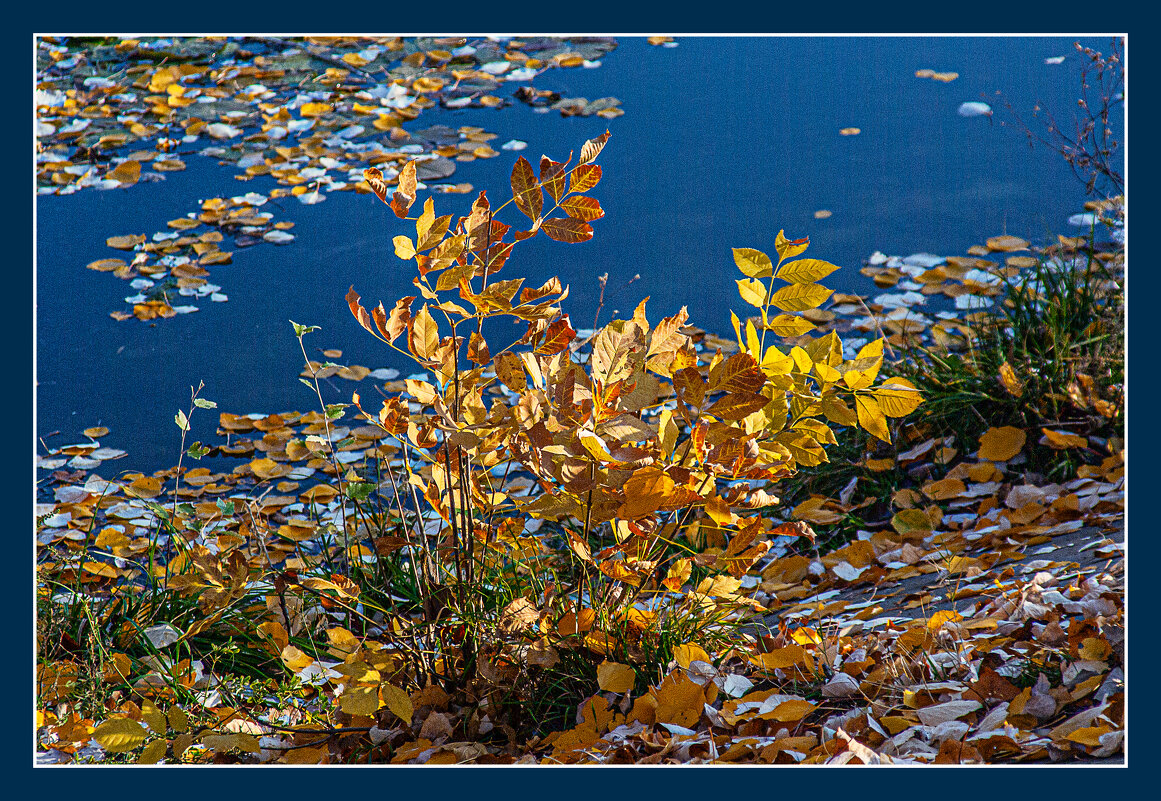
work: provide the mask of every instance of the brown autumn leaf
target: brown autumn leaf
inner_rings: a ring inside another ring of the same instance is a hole
[[[541,228],[547,236],[554,240],[567,243],[575,243],[587,241],[593,237],[593,229],[588,223],[571,217],[565,218],[551,218],[543,221]]]
[[[591,197],[578,195],[565,198],[560,204],[560,208],[566,212],[570,217],[587,222],[604,217],[604,211],[597,199]]]
[[[543,193],[530,163],[523,157],[519,157],[513,168],[510,181],[514,201],[518,209],[526,216],[535,221],[540,215],[543,208]]]
[[[564,194],[566,187],[566,174],[562,163],[551,160],[546,156],[542,156],[540,162],[539,181],[554,201],[559,202]]]
[[[128,160],[123,162],[114,169],[108,173],[106,177],[117,181],[126,186],[134,184],[139,180],[141,173],[141,166],[140,162],[132,160]]]
[[[391,197],[390,206],[398,218],[405,218],[409,209],[416,199],[417,184],[416,173],[416,162],[410,160],[399,173],[398,180],[398,187]]]
[[[602,169],[599,165],[589,164],[580,164],[570,172],[569,193],[583,193],[595,187],[599,182],[602,176]]]
[[[538,354],[551,355],[565,350],[576,336],[576,331],[571,326],[569,317],[567,314],[552,323],[545,332],[543,341],[533,351]]]

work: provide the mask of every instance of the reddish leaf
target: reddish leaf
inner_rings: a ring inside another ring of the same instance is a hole
[[[355,291],[352,284],[345,298],[347,300],[350,310],[362,327],[374,336],[380,337],[372,323],[372,318],[368,313],[360,304],[360,297]]]
[[[571,217],[585,221],[589,221],[603,217],[604,212],[599,203],[595,198],[584,196],[570,196],[560,203],[560,207]]]
[[[570,174],[570,192],[581,193],[588,191],[598,184],[602,175],[602,168],[598,165],[592,165],[582,164],[573,169]]]
[[[731,393],[714,402],[705,412],[714,415],[724,420],[739,420],[761,409],[769,402],[769,398],[759,394],[743,393]]]
[[[569,243],[574,243],[586,241],[592,238],[593,230],[587,223],[570,217],[571,218],[552,218],[544,221],[541,226],[547,236],[554,240]]]
[[[564,165],[558,162],[553,161],[546,156],[542,156],[540,162],[540,168],[539,181],[555,202],[559,202],[565,190],[565,180]]]
[[[545,333],[543,342],[534,349],[537,354],[551,355],[557,353],[567,348],[569,344],[576,336],[576,332],[571,326],[568,314],[549,325]]]
[[[514,201],[519,210],[532,220],[536,220],[540,216],[543,206],[543,195],[532,167],[525,157],[520,157],[514,166],[511,175],[511,185]]]

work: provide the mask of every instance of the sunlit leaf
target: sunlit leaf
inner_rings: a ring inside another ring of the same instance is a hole
[[[779,279],[797,284],[808,284],[819,280],[839,269],[839,267],[826,261],[815,259],[802,259],[784,263],[777,271],[775,275]]]
[[[598,137],[586,141],[581,150],[578,164],[583,165],[587,164],[595,160],[604,147],[611,135],[609,131],[607,131]]]
[[[604,660],[597,668],[598,685],[602,691],[617,693],[626,693],[633,688],[637,674],[630,666]]]
[[[735,263],[743,274],[751,278],[762,278],[771,276],[773,272],[773,265],[769,257],[764,253],[758,250],[749,248],[733,248],[732,252]]]
[[[586,222],[569,217],[570,218],[551,218],[544,221],[541,226],[546,235],[557,241],[569,243],[585,242],[593,237],[593,229]]]
[[[113,753],[120,753],[130,751],[141,745],[148,735],[146,729],[136,722],[127,718],[119,718],[105,721],[93,731],[93,738],[107,751]]]
[[[778,290],[771,295],[769,299],[770,303],[780,309],[787,312],[796,312],[816,308],[828,299],[833,291],[819,284],[807,283],[789,285]]]

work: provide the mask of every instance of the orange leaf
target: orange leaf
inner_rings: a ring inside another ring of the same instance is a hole
[[[585,242],[593,237],[593,228],[584,221],[569,217],[567,218],[551,218],[544,221],[541,226],[547,236],[557,241],[569,243]]]
[[[560,202],[560,206],[570,217],[582,220],[587,222],[604,216],[604,212],[599,202],[594,198],[576,195],[578,196],[571,196]]]
[[[1026,441],[1026,432],[1021,429],[1009,426],[991,428],[980,437],[979,458],[997,462],[1005,462],[1017,455],[1023,448]]]
[[[569,191],[575,193],[583,193],[595,187],[599,182],[602,176],[602,169],[599,165],[581,164],[573,169],[570,174],[570,182]]]
[[[524,157],[520,157],[514,166],[511,175],[511,185],[514,201],[519,210],[534,221],[540,216],[543,206],[543,195],[536,176],[530,163]]]

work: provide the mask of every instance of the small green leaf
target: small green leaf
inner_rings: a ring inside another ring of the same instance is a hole
[[[348,404],[329,404],[325,406],[327,420],[335,420],[344,416],[346,408]]]
[[[235,503],[233,500],[229,501],[225,501],[219,498],[216,502],[217,508],[221,511],[223,515],[233,515],[235,512]]]
[[[206,447],[199,442],[194,442],[187,450],[187,455],[196,460],[199,460],[210,452],[210,448]]]
[[[185,414],[180,409],[175,416],[175,422],[182,431],[188,431],[190,427]]]
[[[293,327],[297,337],[301,337],[306,334],[316,331],[321,330],[319,327],[302,325],[290,320],[289,321]]]
[[[376,485],[371,483],[363,482],[347,483],[346,490],[347,496],[353,500],[358,501],[365,501],[375,489]]]
[[[209,409],[217,408],[217,404],[215,402],[200,398],[195,398],[193,402],[198,408]]]

